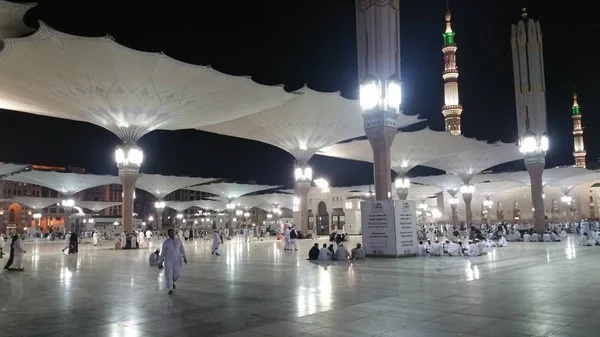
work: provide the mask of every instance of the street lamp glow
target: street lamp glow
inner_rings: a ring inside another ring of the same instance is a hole
[[[34,213],[33,216],[33,218],[37,220],[41,219],[42,215],[41,213]]]
[[[246,218],[250,217],[250,213],[248,212],[246,212],[242,215]]]
[[[324,188],[328,188],[329,186],[329,185],[328,181],[322,178],[317,178],[319,179],[315,179],[314,182],[316,186],[323,189]]]
[[[475,189],[473,185],[462,185],[460,188],[460,192],[463,194],[470,194],[474,193]]]
[[[449,204],[452,205],[457,205],[459,201],[458,198],[452,197],[449,200]]]
[[[149,216],[148,218],[148,222],[150,222],[154,221],[154,220],[153,216]]]
[[[235,215],[239,217],[243,215],[244,212],[241,210],[239,209],[235,211]]]
[[[65,207],[72,207],[76,204],[75,203],[73,199],[66,199],[68,200],[63,200],[62,202],[62,206]]]
[[[483,201],[483,205],[486,207],[491,208],[493,204],[493,201],[489,199],[487,199]]]
[[[393,74],[388,80],[387,85],[387,89],[386,96],[388,104],[388,107],[396,109],[400,109],[399,108],[402,102],[402,98],[401,85],[400,79],[397,74]]]
[[[567,195],[563,195],[561,198],[561,201],[564,203],[568,204],[572,202],[572,197]]]
[[[183,214],[179,213],[176,215],[177,220],[178,219],[183,219]]]
[[[142,165],[143,159],[143,151],[138,147],[134,145],[128,144],[118,146],[115,150],[115,159],[118,166],[133,166],[138,167]]]
[[[410,182],[409,178],[397,178],[395,181],[395,187],[398,189],[408,189],[410,186]]]
[[[431,211],[432,217],[435,219],[439,219],[442,215],[440,211],[436,208],[433,208]]]
[[[295,170],[295,180],[298,181],[309,181],[309,183],[312,179],[313,173],[311,166],[305,166],[303,167],[296,167]]]
[[[226,205],[226,209],[229,210],[233,210],[235,208],[235,204],[233,203],[227,203]]]
[[[270,213],[268,214],[267,215],[267,219],[270,219],[274,216]]]
[[[374,108],[378,105],[379,100],[381,96],[380,93],[380,84],[378,79],[372,75],[367,75],[364,79],[360,84],[359,101],[361,108],[365,110],[370,110]]]
[[[548,151],[549,147],[549,140],[546,134],[543,134],[541,138],[541,149],[544,153]]]
[[[159,201],[155,202],[155,208],[157,209],[161,209],[165,208],[166,205],[164,201]]]
[[[300,198],[295,196],[293,199],[293,205],[300,205],[301,201]]]

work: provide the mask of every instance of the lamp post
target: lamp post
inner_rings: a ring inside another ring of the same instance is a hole
[[[300,229],[300,233],[307,234],[309,226],[308,221],[308,194],[310,190],[313,175],[313,171],[311,167],[307,165],[297,165],[294,172],[295,184],[295,195],[299,198],[298,211],[294,213],[294,221]]]
[[[472,213],[471,206],[472,196],[475,190],[474,186],[469,184],[465,184],[460,187],[460,191],[462,195],[463,199],[465,203],[466,219],[467,224],[469,227],[472,223]]]
[[[399,198],[399,200],[406,200],[409,192],[410,182],[411,181],[407,178],[397,178],[395,181],[395,185],[397,194]]]
[[[69,199],[62,200],[61,204],[64,210],[65,214],[65,221],[66,225],[65,228],[66,230],[68,226],[68,230],[74,232],[74,229],[71,228],[70,218],[72,211],[73,206],[75,205],[75,201],[73,199],[69,198]]]
[[[42,216],[42,214],[40,213],[35,213],[33,214],[33,218],[35,221],[35,225],[36,231],[38,230],[42,230],[40,228],[40,220]]]
[[[452,222],[453,227],[457,226],[456,225],[457,219],[457,206],[459,201],[457,197],[451,196],[450,200],[449,198],[449,203],[451,208],[451,212]]]
[[[548,150],[548,146],[545,89],[544,63],[541,27],[539,22],[529,17],[524,7],[520,21],[511,27],[511,42],[513,65],[518,132],[520,136],[520,150],[524,157],[526,167],[530,177],[531,194],[534,211],[534,229],[539,232],[545,230],[545,216],[544,212],[542,176],[545,164],[545,155]]]
[[[157,228],[159,232],[162,230],[162,226],[163,212],[166,205],[164,201],[160,201],[160,200],[154,203],[157,214]]]
[[[399,54],[400,56],[399,25],[399,0],[385,1],[357,0],[356,13],[358,64],[359,100],[363,115],[365,131],[373,150],[373,156],[375,183],[375,200],[391,200],[391,179],[390,148],[398,129],[397,125],[402,99]]]
[[[133,226],[133,213],[135,186],[139,172],[140,167],[143,161],[143,150],[132,143],[125,143],[116,147],[115,152],[115,158],[118,168],[119,177],[121,181],[123,189],[123,205],[122,218],[123,230],[128,233],[132,232]]]
[[[486,218],[488,225],[490,221],[490,213],[493,206],[493,202],[491,199],[487,198],[483,202],[483,206],[487,211],[487,216]]]
[[[528,129],[520,140],[520,152],[524,155],[525,165],[530,177],[531,185],[531,193],[533,209],[534,209],[533,223],[535,230],[540,231],[545,230],[545,215],[544,208],[543,185],[542,177],[545,164],[545,155],[549,146],[548,137],[544,134],[539,136]]]

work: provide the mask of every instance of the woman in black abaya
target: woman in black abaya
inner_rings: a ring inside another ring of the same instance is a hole
[[[9,267],[13,264],[14,260],[14,246],[17,239],[17,235],[16,234],[12,236],[11,246],[9,259],[8,261],[4,268],[6,270],[13,270],[10,268]]]
[[[70,237],[69,248],[68,254],[73,254],[78,253],[78,236],[75,234],[77,233],[72,233]]]

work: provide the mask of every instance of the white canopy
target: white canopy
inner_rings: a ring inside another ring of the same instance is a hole
[[[79,192],[93,187],[111,184],[120,184],[119,178],[115,176],[105,175],[80,174],[74,173],[65,173],[50,171],[29,171],[5,178],[4,180],[33,184],[46,187],[57,191],[66,196],[71,196]]]
[[[191,186],[205,183],[217,180],[218,178],[183,177],[177,176],[165,176],[157,174],[142,174],[137,178],[136,187],[150,193],[160,200],[164,198],[169,194],[179,189]]]
[[[0,38],[15,38],[34,30],[27,26],[23,21],[24,14],[30,9],[35,6],[35,3],[29,3],[21,4],[0,0]]]
[[[6,163],[8,164],[0,163],[0,177],[9,174],[20,171],[27,167],[27,165],[21,165]]]
[[[183,201],[185,202],[179,201],[165,201],[165,207],[168,207],[175,210],[180,213],[192,207],[196,207],[198,206],[194,203],[197,201]]]
[[[411,132],[401,132],[397,133],[390,149],[391,161],[391,168],[401,176],[403,176],[411,169],[417,166],[437,158],[454,155],[454,154],[479,148],[485,142],[460,136],[455,136],[447,132],[434,131],[428,128],[422,130]],[[350,142],[335,144],[320,150],[317,154],[333,157],[369,162],[373,163],[373,152],[370,144],[368,140],[359,140]]]
[[[223,182],[219,183],[190,187],[186,189],[200,191],[208,193],[222,197],[228,200],[232,200],[244,195],[260,191],[274,189],[280,187],[277,186],[245,184],[229,183]]]
[[[17,203],[27,207],[29,207],[35,210],[41,210],[49,206],[54,205],[61,203],[62,199],[58,198],[52,198],[30,197],[14,197],[12,200]]]
[[[542,177],[544,186],[556,181],[588,174],[590,171],[583,168],[570,166],[566,167],[560,167],[545,169]],[[519,182],[524,185],[530,185],[530,177],[527,171],[516,171],[514,172],[509,172],[480,175],[486,179],[497,180],[503,180]]]
[[[201,130],[219,134],[253,140],[273,145],[286,151],[292,155],[301,163],[306,164],[315,153],[325,147],[341,141],[365,135],[359,102],[344,98],[337,93],[321,93],[305,87],[293,93],[296,97],[283,105],[235,120],[223,123],[199,128]],[[417,117],[401,115],[399,119],[400,128],[417,122]]]
[[[433,196],[438,193],[442,191],[442,189],[436,186],[432,186],[412,183],[408,193],[407,200],[423,200]]]
[[[523,186],[521,183],[512,181],[485,181],[487,182],[482,182],[474,184],[475,190],[475,194],[481,195],[485,197],[491,197],[506,190],[508,190],[516,187]]]
[[[225,202],[213,200],[198,200],[192,202],[192,206],[193,206],[206,210],[213,210],[218,211],[223,210],[227,207],[226,206]]]
[[[484,142],[478,142],[478,143],[462,152],[447,156],[440,157],[424,163],[423,165],[439,169],[458,175],[464,183],[472,183],[471,179],[476,175],[491,167],[501,164],[517,160],[524,158],[516,145],[511,143],[496,143],[492,144]]]
[[[600,172],[596,172],[588,170],[585,172],[581,172],[581,174],[576,175],[567,177],[562,179],[549,182],[548,185],[559,188],[564,194],[568,194],[572,189],[584,183],[591,182],[595,180],[600,179]]]
[[[267,204],[271,205],[271,209],[274,207],[282,207],[291,209],[293,206],[293,200],[294,196],[293,194],[279,193],[273,193],[269,194],[264,194],[256,196],[256,197],[261,199]]]
[[[76,201],[76,206],[90,210],[93,212],[98,212],[106,208],[115,206],[123,204],[121,202],[117,202],[97,201]]]
[[[0,56],[0,108],[93,123],[109,130],[125,141],[133,142],[154,129],[176,130],[200,127],[250,115],[266,109],[281,105],[294,96],[285,92],[280,86],[268,86],[257,84],[247,77],[226,75],[208,67],[186,64],[162,54],[137,51],[118,44],[109,37],[81,37],[59,32],[40,22],[40,28],[32,36],[5,40]]]

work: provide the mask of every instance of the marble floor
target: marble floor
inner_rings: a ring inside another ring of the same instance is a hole
[[[26,243],[25,272],[0,272],[0,336],[182,336],[275,337],[298,336],[306,337],[423,336],[598,336],[600,327],[600,247],[579,247],[572,236],[564,243],[509,243],[508,248],[498,248],[481,257],[440,257],[397,259],[370,259],[353,263],[318,264],[306,261],[306,252],[315,241],[300,241],[300,252],[285,252],[281,243],[273,241],[248,243],[227,241],[220,257],[210,255],[209,242],[201,240],[186,244],[189,263],[183,270],[175,295],[167,295],[162,273],[146,264],[152,248],[124,251],[109,251],[109,243],[99,248],[81,244],[79,255],[66,256],[61,254],[62,242]]]

